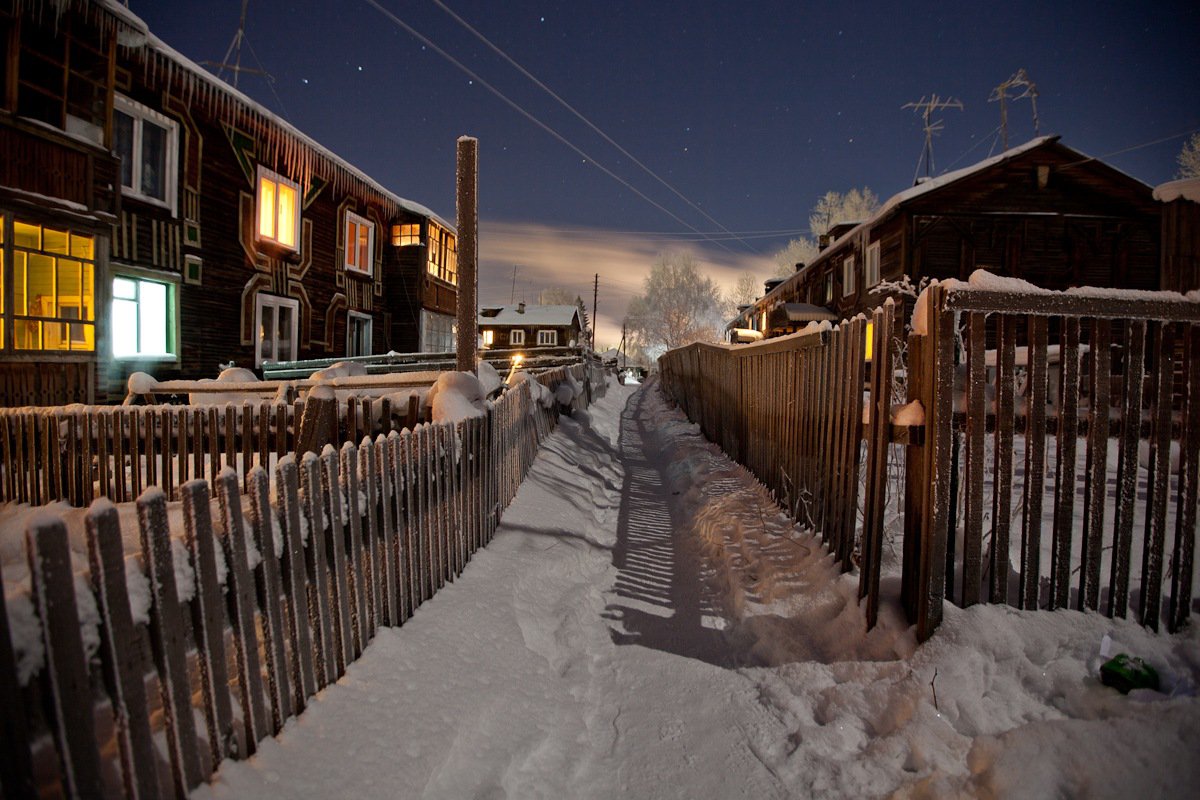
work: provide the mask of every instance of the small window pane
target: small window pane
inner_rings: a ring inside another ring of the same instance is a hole
[[[275,327],[275,307],[270,305],[262,305],[259,335],[261,356],[263,360],[273,360],[275,356],[272,344]]]
[[[70,238],[70,254],[74,257],[85,259],[90,261],[94,259],[94,245],[92,237],[76,235],[72,234]]]
[[[276,184],[268,178],[262,177],[259,182],[259,234],[264,237],[275,238],[275,192]]]
[[[41,349],[41,323],[35,320],[14,320],[14,346],[18,349]]]
[[[113,280],[113,295],[114,299],[127,299],[136,300],[137,296],[137,283],[133,280],[118,277]]]
[[[297,206],[295,189],[281,182],[278,186],[278,220],[277,239],[280,243],[290,247],[295,247],[296,214]]]
[[[66,231],[56,230],[49,228],[45,228],[44,232],[43,251],[65,255],[69,255],[68,239],[68,235]]]
[[[17,246],[37,249],[41,249],[41,227],[18,221],[14,221],[14,242]]]
[[[366,271],[370,271],[370,237],[371,229],[365,225],[361,225],[357,227],[359,232],[358,241],[358,254],[357,265],[359,269]]]
[[[167,344],[167,285],[160,283],[141,280],[139,284],[139,312],[140,352],[150,354],[164,354],[168,353]]]
[[[277,361],[292,361],[292,343],[291,339],[293,310],[289,307],[281,306],[277,311],[278,326],[277,335]]]
[[[113,355],[118,356],[129,356],[136,355],[138,351],[137,329],[138,325],[138,311],[137,304],[134,300],[120,299],[114,299],[112,303],[112,329]]]
[[[146,196],[165,201],[166,197],[165,184],[167,153],[167,130],[146,120],[142,120],[142,152],[141,193]]]

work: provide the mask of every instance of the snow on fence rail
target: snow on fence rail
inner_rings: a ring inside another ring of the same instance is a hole
[[[451,423],[427,423],[298,457],[289,454],[275,462],[273,486],[261,464],[250,469],[244,491],[228,465],[211,481],[192,479],[179,487],[183,526],[171,525],[166,493],[154,486],[143,491],[136,502],[141,558],[125,551],[117,507],[103,498],[93,503],[86,517],[87,578],[75,574],[64,519],[45,511],[30,522],[25,534],[34,615],[13,626],[0,585],[0,724],[5,750],[0,779],[6,798],[58,793],[73,796],[183,796],[213,773],[223,758],[246,758],[360,655],[379,627],[399,625],[425,600],[460,573],[473,552],[487,543],[557,418],[556,404],[539,402],[524,380],[479,415]],[[604,389],[580,369],[560,373],[578,407]]]
[[[226,466],[234,468],[245,488],[253,468],[259,465],[270,472],[277,459],[296,450],[306,400],[285,403],[265,401],[211,405],[101,406],[30,407],[0,410],[0,500],[38,505],[63,499],[81,508],[99,496],[123,503],[138,497],[145,486],[162,485],[169,500],[177,500],[177,487],[191,478],[205,478],[215,490],[217,476]],[[336,431],[330,431],[330,440],[338,444],[417,425],[428,417],[414,390],[403,404],[392,397],[350,397],[337,405]],[[537,377],[545,386],[557,386],[570,371],[582,380],[584,367],[558,367]]]
[[[889,444],[906,444],[903,476],[891,489],[904,516],[901,601],[923,641],[941,621],[943,601],[1007,603],[1025,609],[1078,607],[1124,618],[1132,607],[1143,625],[1179,630],[1192,611],[1200,460],[1200,303],[1177,295],[1079,292],[1006,292],[994,279],[933,285],[919,302],[905,350],[888,306],[874,311],[871,380],[864,399],[865,356],[862,317],[825,330],[744,346],[692,345],[662,357],[663,387],[708,436],[770,488],[795,518],[818,529],[846,570],[856,555],[870,626],[877,608]],[[891,391],[903,385],[908,395],[902,411],[892,405]],[[865,458],[862,498],[858,496],[860,461]]]

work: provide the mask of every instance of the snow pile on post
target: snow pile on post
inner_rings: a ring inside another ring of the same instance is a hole
[[[476,373],[481,384],[485,396],[490,396],[503,386],[503,380],[497,371],[489,362],[478,359]]]
[[[431,410],[431,419],[435,422],[455,422],[474,417],[482,417],[485,412],[483,387],[479,379],[469,372],[448,372],[441,375],[428,394],[428,400]]]
[[[540,383],[534,375],[525,371],[515,372],[509,382],[510,387],[519,386],[522,381],[529,384],[532,398],[536,404],[545,409],[552,408],[555,401],[554,394],[547,387]]]

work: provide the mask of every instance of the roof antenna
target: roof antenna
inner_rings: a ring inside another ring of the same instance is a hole
[[[1031,103],[1035,137],[1040,136],[1040,123],[1036,105],[1039,94],[1035,83],[1030,80],[1024,68],[1020,68],[1016,73],[994,88],[988,102],[1000,102],[1001,121],[1000,128],[1004,150],[1008,150],[1007,100],[1031,99]],[[1008,94],[1009,89],[1023,88],[1022,94],[1012,96]]]
[[[926,178],[932,177],[932,172],[934,168],[933,160],[932,137],[944,129],[944,123],[940,120],[931,121],[931,117],[935,111],[949,108],[963,110],[964,106],[960,101],[954,98],[940,98],[936,93],[930,95],[928,99],[924,96],[918,101],[905,104],[902,109],[911,108],[922,116],[925,139],[924,148],[916,170],[918,174],[923,160],[926,167]],[[916,175],[914,175],[914,185],[916,182]]]
[[[238,29],[221,62],[201,61],[202,65],[216,68],[218,78],[225,69],[229,69],[232,73],[232,84],[234,88],[238,88],[238,80],[241,73],[261,75],[271,80],[270,75],[264,70],[241,66],[241,49],[245,36],[245,27],[249,0],[242,0],[240,19]],[[231,55],[235,60],[230,62]]]

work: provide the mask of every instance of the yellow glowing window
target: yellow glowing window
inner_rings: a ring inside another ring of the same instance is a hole
[[[374,257],[374,224],[366,219],[351,212],[347,212],[345,230],[345,252],[344,265],[346,269],[371,274]]]
[[[494,339],[494,331],[489,329],[484,329],[482,336],[483,346],[488,347],[492,346]]]
[[[427,269],[430,274],[453,285],[457,285],[457,251],[455,234],[430,221],[428,225],[428,262]]]
[[[94,351],[95,329],[94,284],[95,279],[94,244],[92,237],[70,231],[14,220],[11,265],[0,259],[0,278],[10,281],[12,289],[13,348],[19,350]],[[1,304],[0,311],[10,311]]]
[[[257,214],[259,238],[276,242],[293,250],[298,250],[300,218],[300,194],[298,185],[260,166],[258,172]]]
[[[398,224],[392,226],[392,244],[395,246],[409,246],[421,244],[420,223],[415,224]]]

